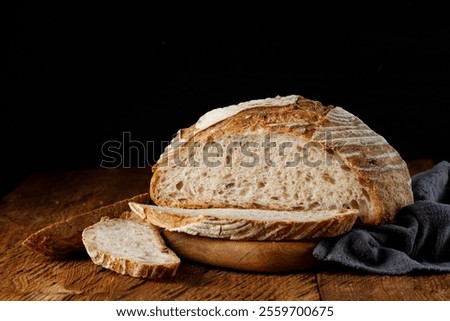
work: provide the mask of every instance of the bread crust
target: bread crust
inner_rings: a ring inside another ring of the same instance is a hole
[[[146,203],[149,199],[149,193],[144,193],[115,203],[103,206],[92,211],[53,223],[28,236],[21,244],[29,249],[37,252],[48,257],[61,258],[85,251],[81,236],[84,229],[93,224],[101,220],[102,217],[107,217],[114,218],[119,217],[125,212],[129,211],[128,202],[135,202]]]
[[[166,246],[159,232],[159,228],[150,224],[144,224],[131,220],[134,224],[141,224],[142,227],[145,228],[155,244],[157,244],[159,251],[171,257],[171,262],[145,262],[128,258],[126,256],[118,257],[106,250],[100,248],[91,235],[98,226],[118,228],[113,225],[119,225],[125,219],[115,219],[103,218],[102,220],[86,228],[82,234],[82,240],[87,252],[95,264],[111,270],[123,275],[129,275],[134,277],[149,278],[162,278],[174,276],[180,264],[180,260],[176,254]],[[124,231],[124,233],[131,233],[131,231]],[[112,243],[118,240],[111,240]],[[127,243],[122,246],[126,247]]]
[[[211,209],[193,210],[199,213],[194,216],[184,215],[175,212],[174,209],[135,203],[130,203],[130,207],[133,212],[140,216],[142,220],[173,232],[180,232],[192,235],[233,240],[248,241],[287,241],[310,240],[319,238],[336,236],[349,231],[353,226],[358,215],[358,211],[352,209],[344,211],[323,211],[319,213],[326,217],[312,221],[298,219],[302,213],[292,211],[292,220],[276,220],[276,211],[270,211],[274,218],[273,220],[261,219],[256,217],[252,219],[241,217],[232,218],[228,217],[221,217],[211,212]],[[225,211],[232,211],[232,209],[222,209]],[[262,214],[265,210],[257,210]]]
[[[260,101],[260,107],[255,103],[250,102],[244,103],[245,108],[229,117],[221,120],[208,127],[193,125],[189,128],[180,130],[176,137],[161,156],[157,163],[152,168],[153,174],[150,186],[150,194],[153,201],[158,205],[172,207],[205,208],[211,207],[211,204],[200,204],[188,199],[183,205],[171,199],[166,199],[159,197],[159,184],[164,175],[163,170],[168,161],[171,154],[177,149],[185,152],[182,148],[194,142],[205,143],[210,140],[219,140],[222,135],[232,132],[242,133],[260,130],[269,133],[282,133],[289,134],[315,144],[334,156],[341,164],[342,168],[355,172],[371,202],[369,211],[360,209],[360,218],[363,224],[374,225],[393,221],[399,209],[413,202],[410,176],[406,163],[401,156],[383,137],[372,130],[357,117],[340,107],[326,106],[317,101],[307,99],[301,96],[288,96],[289,100],[285,97],[273,98],[266,101]],[[248,208],[258,208],[256,205]],[[226,203],[219,206],[226,207]]]

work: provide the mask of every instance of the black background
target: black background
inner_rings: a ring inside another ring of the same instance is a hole
[[[208,110],[252,99],[297,94],[329,104],[342,106],[356,115],[384,137],[407,159],[432,158],[436,161],[450,158],[447,139],[450,133],[446,109],[449,105],[450,37],[449,21],[444,7],[400,1],[397,8],[377,2],[364,2],[364,7],[329,5],[319,2],[313,7],[276,7],[272,5],[247,8],[242,5],[231,8],[220,3],[208,6],[182,7],[174,3],[137,5],[125,4],[72,5],[55,2],[18,1],[15,6],[4,12],[8,16],[6,62],[1,111],[2,162],[1,167],[1,194],[9,191],[31,172],[99,167],[103,158],[100,146],[110,140],[122,141],[123,132],[129,132],[132,140],[143,142],[154,141],[156,155],[148,155],[149,163],[160,154],[160,142],[169,140],[179,128],[189,126]],[[135,167],[140,161],[136,155],[126,162]]]

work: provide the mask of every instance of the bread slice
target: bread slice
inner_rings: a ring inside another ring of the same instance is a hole
[[[226,208],[261,209],[283,211],[313,211],[319,213],[349,209],[356,209],[363,224],[379,224],[393,221],[399,209],[413,202],[410,176],[405,162],[400,155],[383,137],[376,133],[354,115],[340,107],[324,106],[320,102],[293,95],[252,101],[210,111],[201,117],[196,124],[179,132],[154,166],[150,187],[151,198],[157,205],[175,208]]]
[[[127,274],[134,277],[153,278],[158,278],[174,276],[180,263],[180,259],[173,251],[166,247],[157,227],[149,224],[144,224],[133,220],[104,218],[99,222],[85,229],[82,234],[82,241],[89,255],[94,263],[121,274]]]
[[[150,198],[148,193],[144,193],[107,205],[101,207],[94,210],[71,217],[51,224],[37,231],[29,236],[23,241],[22,245],[27,248],[37,252],[43,255],[55,258],[64,258],[79,253],[85,253],[85,248],[82,241],[82,234],[83,230],[101,220],[102,217],[117,218],[121,217],[125,212],[129,211],[128,203],[132,202],[147,203]]]
[[[193,235],[234,240],[257,241],[273,241],[308,240],[339,235],[349,231],[353,226],[358,215],[358,211],[353,209],[347,210],[307,211],[282,211],[251,209],[214,208],[210,209],[189,209],[171,208],[130,202],[130,207],[132,211],[141,217],[144,221],[174,232],[181,232]]]

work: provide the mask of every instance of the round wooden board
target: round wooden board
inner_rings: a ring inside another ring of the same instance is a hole
[[[162,233],[168,247],[170,248],[181,257],[192,261],[213,266],[236,270],[255,272],[274,273],[283,273],[303,271],[312,269],[319,266],[321,263],[313,257],[312,252],[318,242],[310,241],[274,242],[263,242],[235,241],[196,236],[183,233],[171,232],[165,230]]]

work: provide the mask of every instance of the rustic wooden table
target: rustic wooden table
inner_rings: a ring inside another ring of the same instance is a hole
[[[50,223],[148,191],[150,169],[94,169],[88,170],[42,173],[33,174],[16,189],[0,201],[0,229],[2,237],[0,244],[0,269],[1,273],[0,300],[283,300],[450,300],[450,274],[389,276],[362,274],[347,270],[328,267],[318,271],[278,275],[247,273],[220,269],[187,262],[183,262],[175,278],[166,280],[145,280],[120,275],[94,265],[87,256],[78,259],[64,260],[50,259],[23,248],[20,244],[27,236]],[[427,160],[408,161],[411,174],[416,173],[431,167],[433,162]]]

